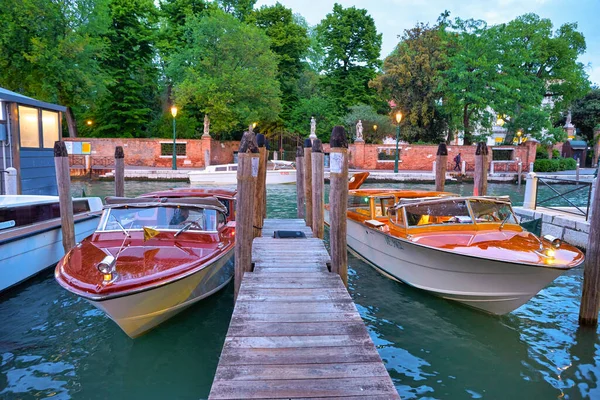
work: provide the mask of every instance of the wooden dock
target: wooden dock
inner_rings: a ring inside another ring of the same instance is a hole
[[[254,272],[245,272],[211,391],[208,399],[284,399],[347,398],[400,399],[383,363],[349,294],[338,275],[328,271],[329,255],[321,239],[313,238],[312,232],[302,219],[284,220],[268,220],[264,221],[262,236],[254,239],[252,254]],[[307,239],[273,239],[274,230],[295,230],[304,232]]]

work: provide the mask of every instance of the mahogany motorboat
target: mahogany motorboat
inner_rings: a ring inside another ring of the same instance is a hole
[[[453,300],[489,313],[501,315],[512,311],[522,305],[566,271],[583,264],[585,255],[576,248],[548,235],[541,238],[523,229],[519,224],[508,197],[458,196],[450,193],[388,189],[357,189],[349,190],[347,217],[347,246],[386,276],[446,299]],[[326,206],[325,219],[329,222],[329,214]]]
[[[97,230],[66,254],[56,267],[55,276],[58,283],[67,290],[83,298],[107,314],[128,335],[133,338],[138,337],[187,307],[220,290],[230,281],[233,275],[233,264],[235,224],[228,215],[228,208],[215,197],[208,197],[208,193],[194,193],[179,191],[179,196],[165,196],[149,195],[139,198],[125,198],[107,197],[105,207]],[[233,209],[233,193],[229,193],[228,206]]]

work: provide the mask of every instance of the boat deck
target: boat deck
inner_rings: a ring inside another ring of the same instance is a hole
[[[330,273],[327,267],[330,257],[321,239],[313,238],[311,230],[301,219],[285,220],[267,220],[264,224],[262,237],[254,239],[252,254],[254,272],[245,273],[211,390],[209,399],[276,399],[343,398],[400,399],[383,363],[349,294],[338,275]],[[272,238],[274,230],[299,230],[305,232],[307,239],[276,239]]]

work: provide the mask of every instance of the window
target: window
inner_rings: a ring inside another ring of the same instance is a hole
[[[42,110],[42,121],[43,143],[43,148],[53,148],[55,142],[59,140],[59,126],[58,113],[56,112]]]
[[[144,227],[151,227],[157,229],[161,229],[178,230],[189,225],[186,230],[193,231],[216,231],[218,221],[217,217],[220,213],[215,210],[205,209],[193,207],[174,207],[165,206],[163,207],[143,207],[113,208],[106,211],[106,216],[104,216],[99,229],[109,231],[121,230],[121,226],[125,229],[141,229]]]
[[[161,147],[161,156],[168,157],[166,156],[171,156],[172,158],[173,152],[173,143],[160,143]],[[184,157],[188,154],[186,154],[186,150],[187,144],[185,143],[176,143],[176,156],[180,157]]]
[[[5,120],[5,116],[4,103],[0,101],[0,121],[3,120]]]
[[[391,161],[395,160],[396,154],[396,149],[394,148],[378,148],[378,160],[381,161]],[[398,158],[400,161],[401,157],[401,150],[399,147],[398,152]]]
[[[472,223],[466,202],[461,200],[448,201],[431,203],[423,203],[405,206],[407,222],[410,227],[417,226],[453,223]]]
[[[394,224],[403,227],[405,226],[404,222],[404,218],[403,214],[404,214],[403,208],[398,209],[392,208],[388,210],[388,216],[390,221]]]
[[[229,167],[229,171],[237,171],[237,165],[234,165]]]
[[[348,210],[356,212],[362,215],[370,217],[370,210],[369,197],[361,196],[348,196]]]
[[[491,201],[476,201],[471,201],[471,206],[476,223],[501,223],[506,220],[506,223],[510,223],[517,224],[516,220],[509,205],[505,203],[499,203]]]
[[[216,167],[215,170],[216,172],[220,172],[227,171],[227,167],[223,166],[221,167]]]
[[[386,217],[388,209],[394,205],[394,197],[386,197],[384,198],[376,198],[375,201],[375,216],[378,217]]]
[[[19,127],[21,147],[34,148],[39,148],[40,146],[39,126],[38,109],[34,108],[19,106]]]
[[[512,149],[492,149],[492,160],[495,161],[508,161],[513,160],[513,156],[514,152]]]

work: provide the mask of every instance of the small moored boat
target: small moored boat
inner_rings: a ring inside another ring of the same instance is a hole
[[[188,176],[191,184],[206,184],[233,185],[237,184],[237,164],[224,164],[222,165],[212,165],[207,167],[203,170],[189,172]],[[293,162],[275,160],[267,162],[266,184],[287,184],[296,182],[296,170]]]
[[[567,270],[581,265],[585,259],[581,251],[550,236],[540,238],[524,230],[518,223],[508,198],[488,197],[459,197],[449,193],[376,189],[350,189],[347,216],[347,239],[349,247],[386,276],[439,296],[494,314],[505,314],[519,307]],[[326,221],[330,218],[326,210]]]
[[[0,200],[0,292],[15,285],[56,264],[65,253],[63,248],[59,200],[58,196],[12,195],[1,195]],[[102,208],[102,203],[99,197],[73,198],[74,230],[76,241],[80,241],[95,231]]]
[[[234,222],[227,220],[227,208],[214,197],[206,197],[206,193],[198,197],[106,198],[106,206],[96,232],[75,247],[58,263],[55,273],[56,281],[67,290],[85,299],[112,318],[126,334],[134,339],[194,303],[220,290],[231,280],[233,274]]]

